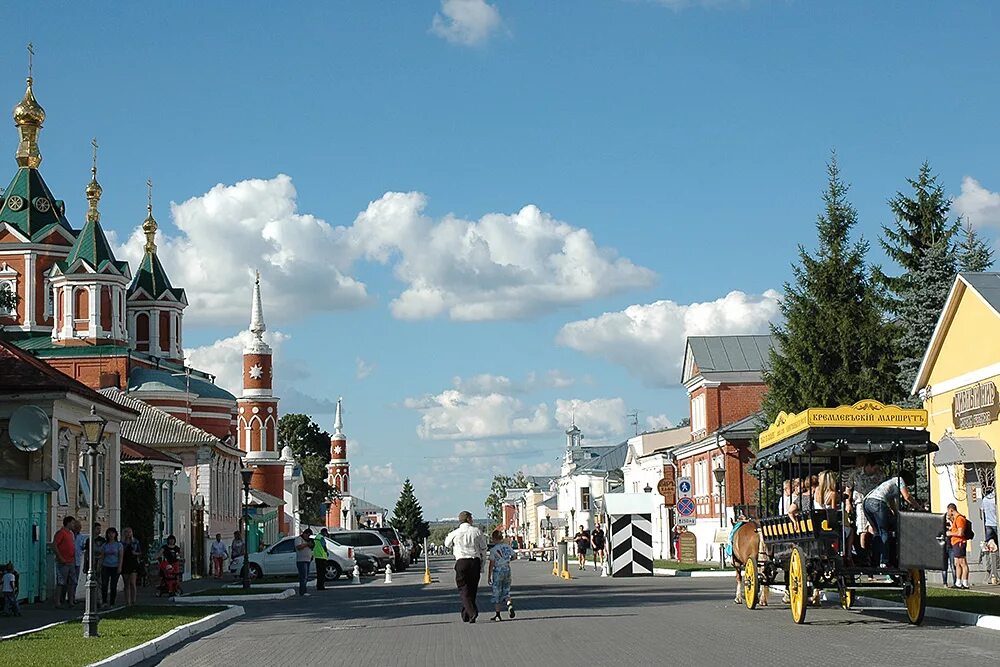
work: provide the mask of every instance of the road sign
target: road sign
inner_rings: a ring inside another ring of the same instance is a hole
[[[694,517],[696,513],[696,507],[694,501],[689,497],[683,497],[678,500],[676,507],[676,510],[679,517]]]
[[[675,521],[675,525],[682,526],[692,526],[697,524],[697,518],[692,516],[690,517],[677,517]]]
[[[672,474],[666,475],[657,483],[657,491],[664,499],[664,505],[668,506],[672,506],[676,504],[676,484]]]
[[[692,495],[693,489],[690,477],[679,477],[677,483],[677,488],[678,492],[681,497],[691,497]]]

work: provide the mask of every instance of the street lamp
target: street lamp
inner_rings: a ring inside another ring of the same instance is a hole
[[[241,570],[241,576],[242,588],[246,589],[250,589],[249,565],[249,538],[248,531],[249,497],[250,485],[254,470],[248,467],[243,467],[240,471],[241,478],[243,486],[244,500],[243,508],[244,548],[244,561]]]
[[[723,492],[723,488],[726,472],[721,462],[716,469],[712,470],[719,489],[720,521],[720,527],[725,528],[725,509]],[[720,548],[719,552],[720,558],[720,567],[724,567],[724,551]]]
[[[648,481],[644,489],[644,492],[648,494],[652,492],[652,488]]]
[[[553,561],[554,559],[555,548],[554,535],[554,529],[553,525],[551,521],[551,517],[547,515],[545,518],[547,532],[548,530],[550,544],[548,545],[553,548]]]
[[[96,551],[96,534],[97,490],[96,485],[98,448],[102,440],[107,421],[96,414],[93,404],[90,409],[90,415],[80,420],[87,448],[89,475],[91,485],[90,504],[90,524],[89,557],[87,585],[87,595],[85,603],[85,613],[82,620],[84,637],[97,637],[100,617],[96,610],[98,586],[96,567],[97,556]]]

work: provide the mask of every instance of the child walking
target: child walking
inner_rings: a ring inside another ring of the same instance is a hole
[[[17,573],[12,562],[8,562],[3,568],[2,585],[3,604],[2,609],[2,615],[7,616],[7,615],[22,616],[19,610],[18,597]]]
[[[505,602],[510,618],[515,618],[515,613],[513,603],[510,593],[511,583],[511,577],[510,562],[515,554],[512,548],[503,541],[503,537],[501,531],[493,531],[491,538],[492,545],[489,550],[488,582],[492,585],[492,601],[495,607],[495,615],[492,620],[501,622],[501,611]]]

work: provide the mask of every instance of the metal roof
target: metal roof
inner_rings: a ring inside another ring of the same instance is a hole
[[[964,272],[960,274],[963,279],[980,294],[981,297],[996,311],[1000,312],[1000,273],[996,272]]]
[[[575,470],[574,473],[587,472],[609,472],[621,469],[625,462],[628,450],[628,445],[627,441],[610,448],[598,458],[587,461]]]
[[[726,439],[748,439],[754,437],[761,428],[764,419],[763,412],[758,412],[724,426],[719,429],[719,434]]]
[[[771,335],[736,335],[734,336],[688,336],[688,343],[696,365],[701,373],[712,372],[759,372],[768,367],[770,351],[776,343]]]
[[[139,412],[139,419],[122,423],[121,436],[135,443],[154,447],[174,445],[208,445],[223,444],[216,436],[179,419],[160,409],[127,395],[117,388],[106,388],[98,392],[113,402]]]
[[[183,373],[173,373],[160,369],[134,368],[129,373],[128,383],[130,392],[155,391],[170,391],[185,392],[189,389],[191,393],[203,398],[221,399],[235,401],[235,397],[224,389],[193,374],[189,376]]]

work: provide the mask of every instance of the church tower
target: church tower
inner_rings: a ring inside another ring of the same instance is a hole
[[[338,398],[334,427],[335,431],[331,438],[331,460],[327,466],[329,486],[341,495],[331,503],[327,517],[326,526],[334,528],[347,528],[350,524],[350,475],[347,451],[347,438],[343,431],[342,410],[342,398]],[[345,515],[344,509],[349,510]]]
[[[147,180],[147,215],[142,227],[146,240],[143,258],[127,291],[127,315],[131,346],[138,351],[161,357],[179,363],[183,363],[182,334],[183,311],[188,304],[184,289],[173,287],[157,256],[155,239],[158,226],[152,212],[152,182]]]
[[[85,224],[77,236],[67,258],[55,264],[49,274],[55,302],[55,317],[52,328],[52,340],[61,345],[101,344],[124,345],[128,339],[125,315],[126,308],[125,297],[131,275],[128,263],[116,259],[100,223],[99,204],[103,190],[97,179],[97,143],[94,139],[92,177],[85,190],[88,206]]]
[[[285,461],[280,458],[277,440],[278,399],[272,395],[272,350],[262,338],[265,330],[260,289],[260,277],[257,273],[253,289],[250,331],[252,338],[243,351],[243,390],[238,402],[238,428],[240,449],[244,452],[245,464],[254,469],[251,486],[278,499],[284,499],[284,473]],[[284,512],[279,512],[279,533],[288,534],[289,526]]]

